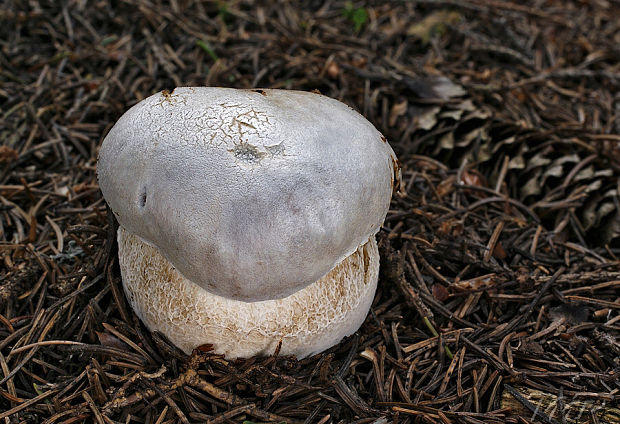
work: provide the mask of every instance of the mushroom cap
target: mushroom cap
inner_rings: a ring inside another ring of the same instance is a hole
[[[100,188],[121,226],[157,248],[183,276],[215,295],[247,302],[284,298],[318,280],[378,231],[386,215],[399,169],[394,153],[382,135],[365,118],[343,103],[319,94],[282,90],[245,90],[203,87],[186,87],[156,94],[138,103],[123,115],[106,136],[99,154],[98,173]]]
[[[230,359],[259,355],[264,356],[273,354],[279,342],[282,341],[280,353],[301,358],[320,352],[338,343],[342,338],[355,332],[363,322],[373,299],[378,279],[379,255],[374,235],[320,280],[285,298],[255,302],[246,302],[229,299],[210,293],[185,278],[153,247],[145,243],[119,226],[118,232],[119,260],[124,288],[131,306],[150,330],[160,332],[187,354],[200,345],[212,343],[215,353],[223,354]]]

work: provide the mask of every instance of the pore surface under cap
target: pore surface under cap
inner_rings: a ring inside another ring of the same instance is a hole
[[[154,246],[188,279],[215,294],[238,300],[255,301],[285,297],[321,278],[337,263],[355,250],[380,228],[389,206],[396,164],[393,152],[381,134],[364,118],[345,104],[318,94],[281,90],[241,90],[203,87],[199,88],[178,88],[171,93],[159,93],[140,102],[123,115],[107,136],[100,151],[98,173],[101,190],[121,225]]]
[[[229,358],[246,357],[273,354],[281,339],[281,354],[294,355],[300,358],[325,350],[357,330],[364,320],[373,299],[378,279],[379,255],[374,235],[320,280],[286,298],[250,303],[228,299],[209,293],[185,278],[154,248],[120,227],[118,231],[119,259],[123,283],[127,297],[133,308],[150,330],[160,332],[188,354],[195,348],[203,344],[213,344],[216,353],[224,354]]]

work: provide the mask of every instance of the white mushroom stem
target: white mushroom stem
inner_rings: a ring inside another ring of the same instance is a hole
[[[253,302],[233,300],[210,293],[182,276],[160,252],[120,226],[118,232],[119,258],[124,288],[132,307],[151,331],[158,331],[186,353],[203,344],[213,344],[216,353],[224,354],[229,358],[246,357],[272,354],[282,339],[281,354],[302,358],[322,351],[338,343],[342,338],[355,332],[363,322],[373,300],[378,278],[379,256],[374,235],[318,281],[287,297],[281,299]]]

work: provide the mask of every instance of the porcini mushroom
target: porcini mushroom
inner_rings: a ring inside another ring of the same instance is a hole
[[[132,307],[151,331],[159,331],[186,353],[203,344],[212,344],[215,351],[231,358],[271,354],[281,340],[281,353],[303,357],[325,350],[359,329],[373,300],[378,277],[379,259],[375,238],[389,207],[392,192],[398,184],[400,168],[386,139],[363,117],[345,104],[320,94],[282,90],[241,90],[225,88],[188,87],[160,92],[136,104],[119,119],[104,140],[98,159],[98,175],[101,191],[120,224],[118,232],[119,260],[125,292]]]

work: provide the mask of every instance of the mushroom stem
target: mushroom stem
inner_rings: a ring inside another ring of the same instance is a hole
[[[134,310],[151,331],[158,331],[189,355],[194,348],[204,344],[212,344],[216,352],[232,358],[272,354],[282,339],[280,354],[302,358],[322,351],[338,343],[342,338],[355,332],[363,322],[373,300],[378,278],[379,256],[374,234],[353,253],[338,264],[320,280],[285,298],[274,300],[247,302],[229,299],[208,292],[179,273],[169,261],[155,248],[119,226],[118,232],[119,256],[124,289]]]

